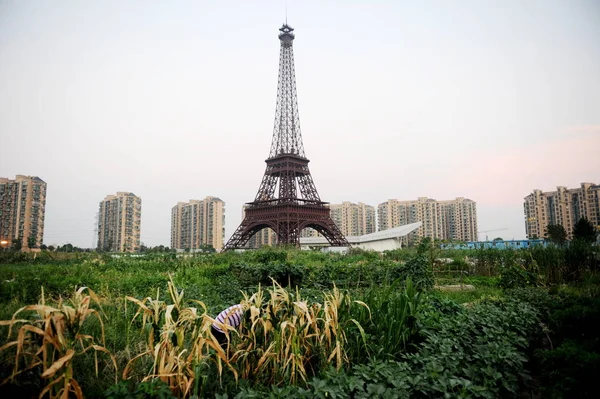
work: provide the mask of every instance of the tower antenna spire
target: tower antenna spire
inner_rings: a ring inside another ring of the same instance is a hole
[[[287,0],[286,0],[285,5],[285,23],[287,26]]]

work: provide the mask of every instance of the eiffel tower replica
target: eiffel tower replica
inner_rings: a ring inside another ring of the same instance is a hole
[[[321,201],[310,173],[308,166],[309,161],[305,156],[300,129],[293,52],[294,29],[286,23],[279,29],[280,53],[277,99],[274,128],[269,157],[266,161],[266,170],[254,201],[246,204],[244,219],[226,244],[224,250],[243,248],[251,237],[264,228],[271,228],[276,234],[278,244],[283,244],[299,246],[300,232],[304,229],[310,227],[322,234],[332,246],[351,246],[331,218],[328,203]]]

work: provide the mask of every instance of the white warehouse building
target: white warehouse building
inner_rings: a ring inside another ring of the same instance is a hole
[[[381,252],[388,250],[401,249],[401,238],[420,228],[423,222],[419,221],[417,222],[360,236],[345,236],[352,247],[360,248],[364,250],[371,250]],[[325,237],[300,237],[300,243],[301,249],[311,249],[317,247],[329,248],[330,250],[334,250],[340,247],[331,247]]]

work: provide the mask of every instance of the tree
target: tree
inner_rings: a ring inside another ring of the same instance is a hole
[[[37,241],[36,237],[32,235],[33,236],[28,237],[27,244],[28,248],[36,248]]]
[[[57,249],[58,252],[75,252],[74,249],[75,248],[71,243],[67,243],[62,246],[59,246]]]
[[[201,250],[201,252],[209,253],[213,253],[217,251],[215,249],[212,245],[208,244],[202,244],[199,249]]]
[[[547,240],[562,247],[566,243],[567,239],[567,235],[566,231],[562,225],[558,225],[548,224],[546,231]]]
[[[591,243],[596,241],[597,232],[595,231],[594,227],[588,220],[584,218],[580,218],[574,226],[573,231],[573,238],[576,240],[580,240],[584,242]]]
[[[420,241],[417,247],[417,254],[425,256],[431,268],[435,264],[436,260],[441,252],[441,250],[439,242],[434,241],[429,237],[423,237]]]
[[[13,239],[12,242],[11,249],[16,251],[20,251],[22,248],[22,242],[21,238],[15,238],[17,239]]]
[[[494,241],[496,242],[497,241],[504,241],[503,238],[499,237],[497,237],[492,240]]]

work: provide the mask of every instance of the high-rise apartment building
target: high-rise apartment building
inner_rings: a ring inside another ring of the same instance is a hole
[[[46,183],[38,177],[32,176],[17,175],[15,179],[0,178],[0,240],[10,243],[15,239],[21,239],[22,248],[39,248],[43,243],[46,194]]]
[[[98,231],[98,250],[116,252],[136,252],[140,250],[141,203],[141,198],[129,192],[117,192],[117,195],[109,195],[99,204]]]
[[[376,231],[376,212],[374,207],[360,202],[357,204],[345,201],[340,204],[331,204],[331,217],[341,231],[346,236],[359,236],[372,233]]]
[[[459,197],[455,199],[447,201],[440,201],[444,217],[446,236],[450,239],[467,242],[470,241],[478,241],[477,211],[475,202],[469,199]]]
[[[194,250],[199,249],[203,246],[211,246],[218,251],[222,250],[224,242],[225,210],[225,204],[220,198],[208,196],[203,200],[190,200],[188,203],[180,202],[172,208],[171,223],[171,247],[177,249],[185,249]]]
[[[264,246],[272,246],[277,244],[277,238],[275,233],[272,229],[268,228],[264,228],[252,236],[249,240],[246,246],[248,248],[260,248]]]
[[[536,189],[530,194],[524,198],[524,207],[526,234],[528,238],[546,238],[546,229],[549,224],[561,225],[566,229],[568,239],[572,239],[573,226],[582,217],[586,219],[600,231],[600,185],[592,183],[581,183],[580,188],[568,189],[559,185],[556,191],[546,192]]]
[[[304,229],[300,232],[300,236],[301,238],[314,237],[321,237],[321,234],[316,230],[312,228],[309,227]]]
[[[417,230],[404,238],[405,244],[420,237],[429,237],[433,239],[448,240],[477,241],[477,224],[476,203],[472,200],[460,197],[453,200],[439,201],[425,197],[420,197],[416,200],[408,201],[389,200],[378,205],[378,226],[380,231],[420,221],[423,225]]]

